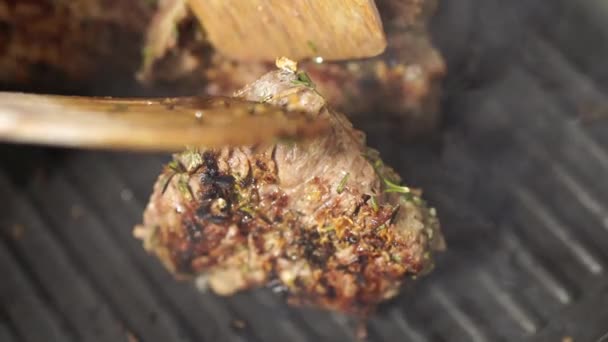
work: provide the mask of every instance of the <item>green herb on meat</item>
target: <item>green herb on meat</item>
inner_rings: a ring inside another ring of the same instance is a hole
[[[337,189],[336,190],[337,193],[340,194],[343,192],[347,182],[350,175],[351,174],[347,172],[344,177],[343,177],[338,185]]]
[[[379,206],[377,202],[376,196],[372,196],[370,199],[370,202],[372,207],[375,213],[376,212],[379,210]]]
[[[315,87],[315,85],[310,78],[306,72],[302,71],[298,71],[296,75],[296,79],[291,82],[295,85],[302,85],[312,89],[316,88]]]

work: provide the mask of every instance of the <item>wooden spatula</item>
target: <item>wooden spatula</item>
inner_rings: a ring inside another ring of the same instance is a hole
[[[217,147],[229,145],[251,145],[276,142],[280,138],[297,139],[314,136],[328,131],[329,126],[326,120],[312,119],[301,113],[288,112],[278,107],[232,98],[217,97],[209,98],[186,97],[178,98],[141,98],[137,99],[81,97],[27,94],[22,93],[0,92],[0,141],[89,148],[164,151],[178,151],[188,147]]]
[[[187,0],[190,6],[202,24],[211,42],[218,51],[231,58],[242,60],[261,60],[272,61],[279,56],[286,56],[294,60],[299,60],[312,57],[320,57],[326,60],[336,60],[371,57],[382,53],[387,45],[381,21],[374,0]]]

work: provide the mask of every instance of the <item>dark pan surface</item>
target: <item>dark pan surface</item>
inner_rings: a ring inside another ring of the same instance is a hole
[[[438,42],[448,57],[450,70],[444,106],[446,121],[441,133],[429,142],[408,146],[397,142],[398,131],[369,131],[370,144],[380,149],[387,162],[396,167],[409,183],[423,188],[429,201],[437,206],[450,249],[438,258],[436,272],[407,286],[402,296],[384,306],[369,324],[370,341],[568,341],[608,341],[608,63],[608,25],[604,25],[608,8],[601,0],[513,2],[462,0],[443,5],[434,26]],[[165,156],[58,150],[0,144],[0,341],[352,341],[353,325],[342,315],[288,307],[270,291],[261,290],[225,298],[198,292],[192,284],[175,282],[155,259],[146,254],[130,232],[138,221]]]

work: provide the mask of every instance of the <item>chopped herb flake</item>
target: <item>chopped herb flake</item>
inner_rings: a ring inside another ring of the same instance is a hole
[[[337,193],[340,194],[343,192],[347,182],[350,175],[351,174],[347,172],[344,177],[343,177],[338,185],[337,189],[336,190]]]
[[[243,206],[239,208],[239,210],[247,214],[251,217],[255,217],[255,212],[251,207],[247,206]]]
[[[189,172],[193,172],[204,163],[201,155],[196,149],[192,148],[188,148],[185,152],[182,153],[181,158],[185,165],[185,171]]]
[[[373,195],[370,199],[371,205],[374,211],[376,212],[380,209],[379,208],[376,197],[374,196]]]
[[[176,173],[181,173],[185,171],[183,165],[176,160],[173,160],[167,164],[167,166],[168,168]]]
[[[188,183],[189,178],[185,175],[181,175],[183,176],[178,179],[177,186],[177,188],[183,196],[189,200],[193,200],[194,199],[194,195],[190,186]]]
[[[405,194],[409,194],[411,193],[411,189],[409,187],[403,186],[398,185],[392,182],[385,178],[384,177],[383,181],[386,187],[385,192],[392,192]]]
[[[310,78],[307,73],[303,71],[300,71],[296,73],[297,78],[291,82],[296,85],[301,85],[314,89],[315,85]]]
[[[323,227],[319,229],[319,232],[323,232],[322,233],[335,231],[335,227],[331,225],[329,225],[324,227]]]

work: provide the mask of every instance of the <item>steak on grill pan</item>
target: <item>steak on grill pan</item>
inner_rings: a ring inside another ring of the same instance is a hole
[[[302,142],[281,142],[271,146],[190,150],[176,155],[159,177],[144,215],[144,223],[135,228],[134,234],[143,240],[145,248],[158,256],[169,270],[181,278],[198,278],[220,295],[229,295],[241,290],[266,285],[285,293],[290,303],[310,305],[357,314],[366,314],[380,302],[396,295],[406,276],[422,274],[432,268],[432,253],[444,246],[435,212],[422,200],[418,191],[399,185],[399,176],[381,161],[377,152],[366,147],[364,134],[354,129],[345,116],[329,108],[305,73],[287,67],[266,74],[234,95],[248,100],[268,102],[292,110],[301,110],[313,117],[330,119],[331,134]]]

